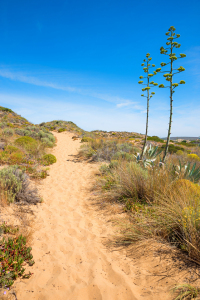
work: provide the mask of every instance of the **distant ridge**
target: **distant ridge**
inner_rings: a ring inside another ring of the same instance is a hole
[[[196,140],[200,139],[200,137],[170,137],[171,140],[175,140],[179,139],[186,140]],[[168,138],[166,137],[165,138],[161,138],[165,140]]]

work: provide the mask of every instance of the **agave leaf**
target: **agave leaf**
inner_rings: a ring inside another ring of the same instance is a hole
[[[196,163],[194,163],[192,168],[190,172],[191,177],[196,167]]]

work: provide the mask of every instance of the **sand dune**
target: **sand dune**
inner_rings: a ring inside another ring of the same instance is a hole
[[[30,300],[34,299],[41,300],[57,300],[61,299],[72,300],[123,300],[146,299],[167,299],[167,294],[163,293],[157,294],[151,292],[152,286],[146,290],[146,278],[138,277],[141,268],[135,267],[131,258],[121,254],[109,251],[103,246],[102,239],[109,234],[112,227],[108,225],[99,218],[93,207],[88,209],[91,185],[94,180],[94,171],[98,169],[98,165],[81,162],[75,162],[74,158],[80,145],[80,141],[72,141],[72,133],[66,133],[55,134],[58,140],[57,146],[53,151],[57,158],[57,163],[50,167],[50,176],[43,180],[40,189],[44,202],[35,209],[35,221],[33,239],[33,253],[35,264],[30,270],[34,273],[30,279],[18,281],[15,285],[17,293],[18,300]],[[150,278],[148,284],[151,285]]]

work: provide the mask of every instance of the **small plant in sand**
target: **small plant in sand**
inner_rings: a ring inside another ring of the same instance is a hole
[[[195,287],[189,284],[181,284],[183,285],[179,285],[173,288],[172,291],[177,295],[175,299],[173,300],[188,300],[197,299],[197,298],[200,294],[200,289],[199,287]]]
[[[18,277],[27,278],[31,277],[31,273],[25,274],[25,270],[24,266],[25,262],[31,266],[34,264],[33,257],[31,253],[32,248],[26,246],[26,238],[21,235],[19,237],[15,238],[8,238],[7,241],[4,237],[0,242],[0,260],[1,264],[0,269],[0,287],[10,287]]]
[[[146,148],[148,129],[149,110],[149,102],[150,98],[152,98],[155,93],[156,92],[151,92],[151,95],[150,92],[151,87],[157,86],[158,84],[153,81],[151,81],[151,78],[157,74],[156,70],[150,73],[150,69],[155,66],[154,64],[150,64],[150,62],[152,59],[149,53],[146,54],[146,59],[144,59],[144,63],[142,63],[143,69],[146,74],[146,76],[145,77],[141,76],[138,78],[142,79],[144,78],[146,79],[146,83],[143,82],[143,80],[141,80],[137,83],[147,86],[141,90],[144,92],[146,91],[146,96],[143,94],[140,96],[147,98],[147,110],[146,125],[146,129],[144,142],[142,150],[140,157],[140,159],[142,159],[144,154],[145,146]]]

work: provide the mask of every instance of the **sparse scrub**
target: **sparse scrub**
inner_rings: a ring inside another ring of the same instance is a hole
[[[3,134],[7,136],[13,136],[14,132],[13,130],[9,128],[5,128],[3,131]]]
[[[95,139],[88,137],[84,137],[84,141],[87,141],[87,144],[86,144],[81,147],[80,154],[95,161],[106,161],[110,162],[113,159],[121,159],[134,160],[134,158],[133,154],[134,154],[139,150],[132,145],[134,144],[128,143],[122,143],[122,141],[109,139],[110,140],[102,139]]]

